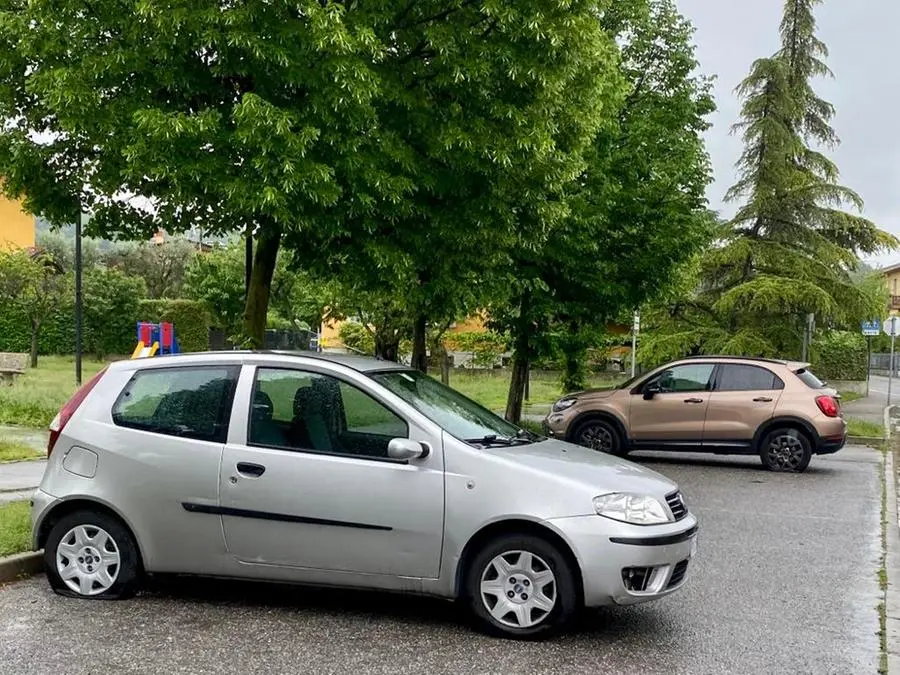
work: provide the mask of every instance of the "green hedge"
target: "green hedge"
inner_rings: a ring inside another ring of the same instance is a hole
[[[844,331],[832,331],[827,333],[814,343],[813,350],[814,371],[820,378],[831,381],[838,380],[853,380],[858,381],[865,380],[867,376],[867,345],[864,337],[859,333]]]
[[[140,301],[138,309],[141,321],[160,322],[170,322],[174,325],[176,337],[181,351],[186,352],[206,351],[208,349],[210,320],[209,314],[202,303],[198,301],[179,299],[157,299]]]

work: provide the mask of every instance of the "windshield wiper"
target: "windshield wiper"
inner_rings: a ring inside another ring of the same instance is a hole
[[[481,438],[465,439],[465,442],[470,444],[486,446],[509,446],[532,443],[529,439],[520,437],[512,438],[494,435],[487,435]]]

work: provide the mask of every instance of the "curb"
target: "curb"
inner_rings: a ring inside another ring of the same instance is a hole
[[[8,557],[0,558],[0,583],[4,583],[40,573],[44,570],[43,551],[16,554]]]

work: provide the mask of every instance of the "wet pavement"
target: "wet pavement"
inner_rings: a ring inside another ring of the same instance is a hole
[[[5,674],[208,673],[572,673],[685,674],[760,673],[865,674],[878,672],[878,571],[880,554],[881,454],[874,450],[852,446],[832,457],[816,458],[803,476],[764,473],[755,458],[711,458],[694,455],[639,455],[638,460],[679,481],[691,507],[701,517],[700,549],[685,590],[662,601],[640,607],[590,612],[572,634],[544,643],[518,643],[487,638],[472,632],[453,604],[428,599],[216,581],[166,580],[132,601],[96,602],[65,599],[50,593],[43,576],[0,587],[0,672]]]

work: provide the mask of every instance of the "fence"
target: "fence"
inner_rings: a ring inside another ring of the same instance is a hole
[[[296,330],[280,330],[270,329],[265,332],[264,350],[312,351],[318,351],[318,334],[312,331]],[[211,328],[209,332],[209,351],[216,351],[232,350],[238,348],[226,338],[225,331],[221,329]]]

